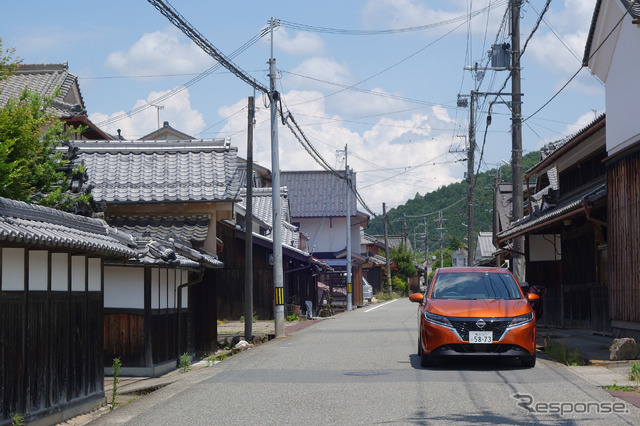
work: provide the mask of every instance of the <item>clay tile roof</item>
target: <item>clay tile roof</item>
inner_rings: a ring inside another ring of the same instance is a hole
[[[71,145],[78,148],[78,157],[75,161],[86,165],[93,196],[97,202],[112,203],[152,203],[226,201],[237,200],[240,187],[237,164],[237,148],[230,146],[223,140],[163,141],[72,141]],[[58,149],[67,150],[66,146]]]
[[[49,248],[58,248],[76,250],[106,257],[131,258],[136,256],[135,244],[131,236],[109,227],[104,221],[80,216],[41,206],[8,199],[0,197],[0,242],[27,246]]]

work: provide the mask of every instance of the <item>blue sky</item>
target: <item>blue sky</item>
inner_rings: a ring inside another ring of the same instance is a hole
[[[262,1],[221,2],[186,0],[171,3],[211,44],[228,56],[252,39],[256,41],[232,59],[245,72],[267,87],[271,36],[257,37],[272,17],[282,21],[274,33],[273,46],[283,104],[330,165],[344,170],[344,146],[348,145],[348,163],[357,174],[358,189],[371,210],[379,214],[385,201],[389,208],[463,178],[467,167],[462,152],[468,134],[469,108],[457,108],[458,95],[468,95],[471,91],[498,92],[507,77],[506,71],[487,71],[483,78],[463,68],[475,63],[484,64],[492,44],[510,42],[509,31],[502,24],[507,0],[443,1],[396,0]],[[252,88],[222,68],[206,76],[200,75],[216,64],[147,1],[107,1],[12,2],[4,5],[0,16],[0,34],[4,48],[13,48],[24,63],[68,63],[70,71],[78,76],[80,87],[91,120],[113,135],[120,129],[125,137],[134,140],[157,129],[158,120],[197,138],[228,137],[242,157],[246,157],[247,97],[255,94]],[[525,154],[580,130],[604,110],[604,86],[584,69],[558,94],[580,67],[595,0],[554,0],[522,56],[523,146]],[[511,159],[510,111],[505,103],[492,106],[492,123],[487,132],[481,171]],[[286,127],[279,126],[281,170],[320,169]],[[267,101],[259,91],[256,95],[257,114],[254,138],[254,161],[271,169],[269,116]],[[547,1],[531,0],[523,3],[521,17],[521,47],[526,42]],[[487,103],[483,102],[476,114],[477,162],[485,136]],[[138,108],[142,111],[118,120],[113,119]],[[511,93],[511,82],[503,92]]]

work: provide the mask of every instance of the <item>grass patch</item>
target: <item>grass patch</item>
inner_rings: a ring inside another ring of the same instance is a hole
[[[393,292],[390,295],[387,291],[383,291],[375,294],[375,299],[379,300],[380,301],[386,301],[395,299],[400,297],[397,293]]]
[[[604,389],[616,391],[629,392],[640,392],[640,388],[635,386],[619,385],[616,383],[612,384],[614,385],[603,386]]]
[[[634,381],[636,382],[640,382],[640,364],[636,362],[632,362],[631,365],[631,371],[629,377],[629,379]]]
[[[544,353],[548,355],[557,361],[569,366],[576,366],[585,365],[585,361],[583,359],[575,348],[571,348],[559,342],[546,338],[544,346]]]

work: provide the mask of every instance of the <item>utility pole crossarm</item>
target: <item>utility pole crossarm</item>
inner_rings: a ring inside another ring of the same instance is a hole
[[[180,14],[168,4],[161,0],[147,0],[152,5],[170,21],[175,26],[180,30],[203,50],[217,61],[224,67],[251,86],[255,89],[269,95],[269,89],[256,80],[245,73],[221,52],[217,49]]]

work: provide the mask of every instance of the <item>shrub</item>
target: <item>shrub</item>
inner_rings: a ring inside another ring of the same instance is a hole
[[[185,373],[189,371],[191,367],[191,357],[188,353],[184,353],[184,354],[180,356],[179,365],[180,371],[181,373]]]
[[[559,342],[556,342],[550,339],[545,339],[545,343],[544,352],[556,360],[564,364],[569,366],[573,366],[584,365],[584,361],[577,350],[575,348],[571,348]]]

